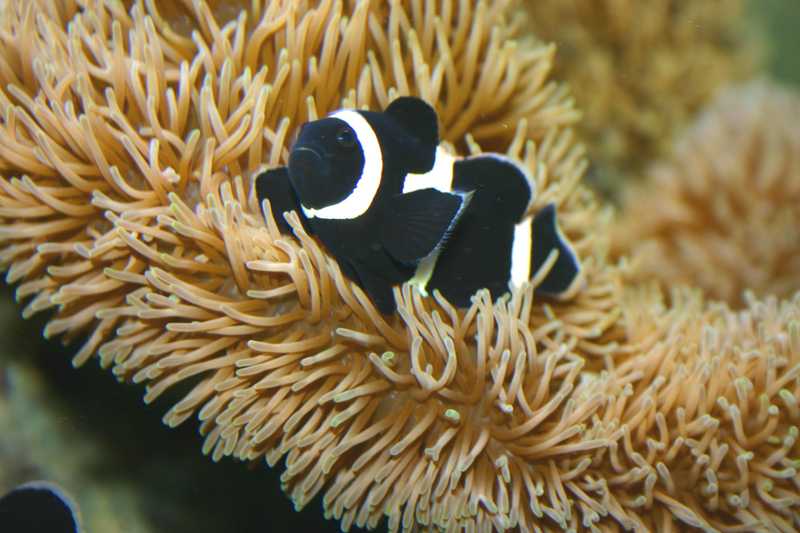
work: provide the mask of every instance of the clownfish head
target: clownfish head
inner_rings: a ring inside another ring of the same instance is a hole
[[[289,177],[302,205],[306,208],[318,210],[338,204],[352,194],[358,185],[364,172],[366,156],[359,135],[350,123],[335,116],[322,119],[304,124],[291,151],[288,166]]]
[[[326,118],[304,124],[291,151],[288,166],[289,178],[307,218],[338,219],[351,219],[361,216],[370,208],[383,182],[384,164],[395,174],[402,176],[409,172],[424,173],[433,167],[438,141],[437,113],[427,104],[418,98],[402,97],[397,99],[382,113],[346,109],[338,111]],[[377,132],[381,132],[381,139],[388,139],[384,146]]]

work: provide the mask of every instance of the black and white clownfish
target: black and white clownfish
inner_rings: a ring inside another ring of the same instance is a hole
[[[555,204],[549,204],[533,216],[525,216],[536,194],[535,183],[521,163],[494,153],[458,159],[439,146],[437,116],[432,107],[416,97],[402,97],[393,101],[383,112],[340,110],[322,119],[303,124],[292,148],[288,166],[266,170],[255,177],[256,194],[261,206],[267,198],[281,232],[288,233],[292,231],[281,215],[295,209],[306,231],[318,237],[338,263],[344,275],[358,284],[382,313],[392,313],[396,307],[391,287],[409,281],[425,294],[436,289],[455,306],[466,307],[477,290],[488,287],[494,299],[529,280],[540,269],[554,249],[558,251],[557,259],[536,289],[536,294],[557,297],[571,293],[581,276],[578,256],[558,227]]]

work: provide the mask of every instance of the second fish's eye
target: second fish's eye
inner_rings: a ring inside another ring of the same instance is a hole
[[[341,147],[346,148],[350,148],[354,147],[356,143],[356,139],[354,133],[350,127],[344,126],[337,131],[336,136],[336,141]]]

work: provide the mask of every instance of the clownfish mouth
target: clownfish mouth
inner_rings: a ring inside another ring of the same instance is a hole
[[[324,176],[327,172],[327,165],[320,152],[310,147],[303,146],[294,148],[290,156],[289,165],[290,174],[294,177],[303,178],[308,178],[312,176]]]
[[[324,200],[325,183],[329,180],[331,172],[330,165],[326,158],[319,151],[307,146],[293,148],[290,156],[288,168],[290,177],[303,204],[312,207],[320,207]]]

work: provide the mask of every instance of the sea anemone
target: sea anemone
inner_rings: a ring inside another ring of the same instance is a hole
[[[745,290],[760,295],[790,296],[800,288],[800,244],[797,239],[800,222],[800,127],[797,120],[800,115],[800,94],[768,82],[758,81],[727,89],[701,115],[676,144],[673,156],[653,167],[646,182],[629,190],[624,199],[622,214],[613,231],[613,248],[616,254],[633,254],[640,279],[658,279],[666,286],[689,284],[702,288],[709,298],[726,301],[735,306],[742,305]]]
[[[593,177],[601,188],[617,193],[622,179],[638,179],[642,169],[654,159],[668,153],[671,140],[715,94],[719,88],[732,81],[746,78],[753,72],[761,54],[758,39],[746,26],[745,2],[741,0],[716,0],[701,2],[685,0],[526,0],[530,26],[537,35],[558,45],[558,59],[555,65],[555,76],[570,83],[579,106],[586,115],[579,128],[586,139],[594,166]]]
[[[163,418],[171,426],[198,415],[206,454],[275,463],[285,458],[284,487],[299,508],[320,493],[328,516],[371,528],[387,516],[390,529],[533,528],[538,521],[570,525],[577,519],[565,491],[582,500],[588,489],[573,482],[587,468],[587,453],[609,445],[616,429],[592,418],[615,381],[580,378],[584,369],[612,368],[618,356],[632,353],[620,347],[619,272],[605,263],[601,215],[591,195],[577,183],[587,164],[568,127],[579,117],[563,86],[547,81],[555,49],[520,34],[513,2],[398,1],[392,2],[253,2],[244,8],[227,4],[133,2],[129,9],[111,0],[88,3],[5,1],[0,8],[0,256],[27,316],[49,309],[52,314],[44,335],[85,339],[73,362],[80,365],[94,355],[120,379],[147,384],[148,403],[178,383],[191,389]],[[403,93],[424,97],[439,111],[442,135],[453,150],[498,149],[527,163],[540,191],[532,210],[554,201],[558,206],[561,225],[583,260],[586,279],[570,301],[550,302],[534,299],[535,278],[528,287],[495,302],[480,291],[469,309],[456,309],[441,297],[423,298],[406,286],[397,289],[398,315],[382,318],[362,292],[343,277],[335,261],[290,217],[296,238],[281,237],[270,214],[264,221],[252,192],[252,176],[263,167],[284,164],[295,127],[339,107],[380,108]],[[594,503],[580,512],[594,514]]]
[[[619,391],[608,398],[596,418],[617,428],[622,437],[596,452],[577,484],[588,493],[593,488],[601,494],[592,501],[580,498],[577,507],[597,512],[591,524],[592,513],[584,512],[582,525],[601,531],[620,523],[626,530],[649,531],[794,531],[800,528],[800,461],[800,293],[790,300],[748,298],[744,309],[734,312],[725,305],[704,303],[700,290],[672,289],[670,307],[666,307],[657,288],[647,286],[627,290],[624,308],[631,335],[660,331],[658,343],[623,362],[611,374]]]

